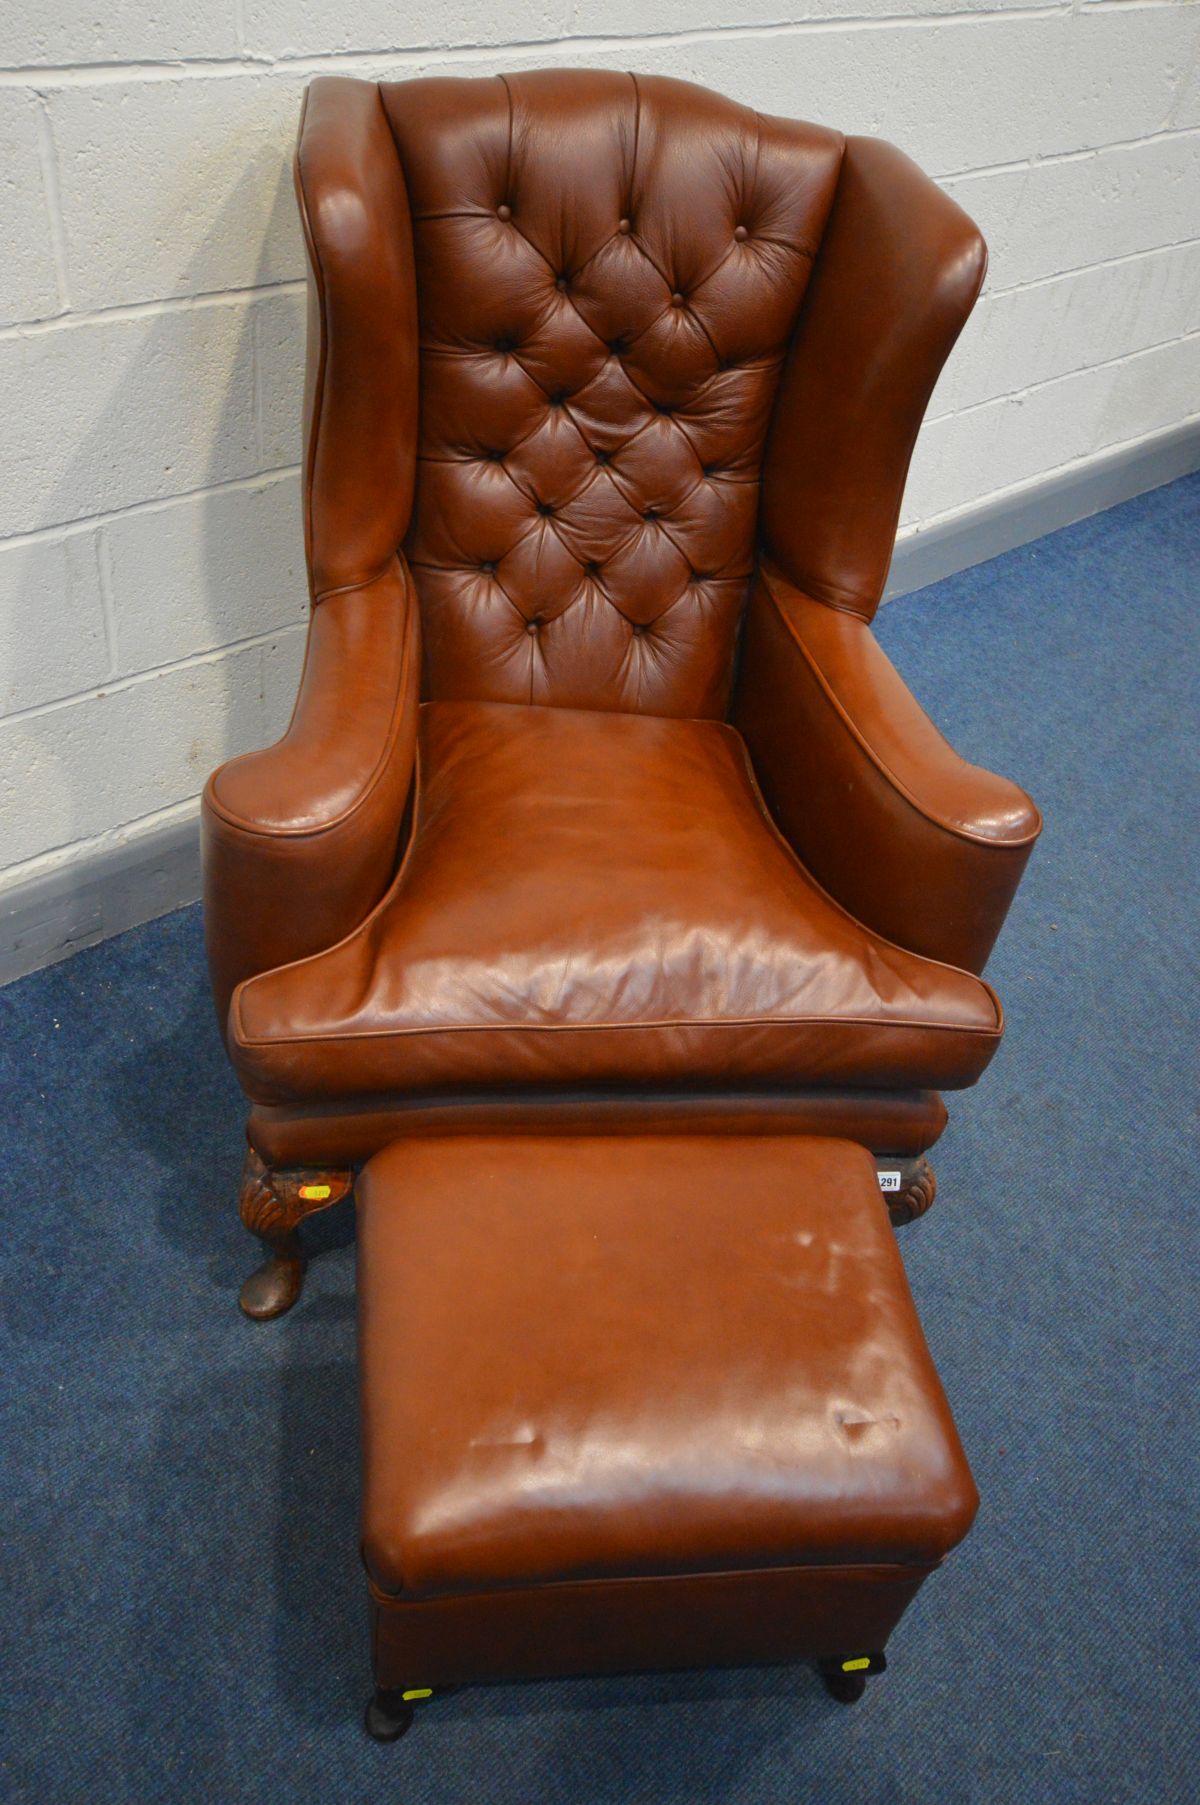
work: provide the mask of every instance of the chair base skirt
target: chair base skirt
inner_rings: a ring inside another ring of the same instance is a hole
[[[947,1111],[940,1094],[930,1091],[821,1090],[722,1092],[694,1090],[656,1092],[481,1092],[353,1099],[322,1106],[252,1105],[247,1127],[248,1140],[266,1166],[278,1169],[357,1166],[399,1138],[456,1133],[597,1134],[671,1133],[805,1134],[852,1140],[872,1151],[911,1159],[930,1150],[946,1127]]]

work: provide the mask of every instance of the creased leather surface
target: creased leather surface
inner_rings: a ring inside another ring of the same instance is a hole
[[[417,489],[407,549],[422,600],[428,697],[520,701],[680,715],[722,715],[754,551],[762,449],[783,360],[833,196],[843,142],[836,132],[763,117],[699,88],[664,78],[613,73],[544,71],[479,80],[446,78],[382,87],[411,198],[421,332],[421,415]]]
[[[979,979],[889,946],[844,914],[813,885],[765,816],[740,737],[726,724],[488,703],[433,703],[421,709],[422,788],[415,841],[396,887],[368,922],[331,951],[252,980],[234,996],[229,1044],[243,1084],[259,1103],[439,1084],[541,1084],[759,1079],[785,1083],[954,1088],[976,1080],[1001,1035],[998,1003]]]
[[[914,1309],[869,1154],[842,1141],[678,1136],[601,1139],[481,1137],[404,1143],[377,1155],[359,1181],[359,1306],[364,1478],[362,1551],[380,1588],[417,1596],[545,1582],[836,1563],[935,1564],[967,1533],[978,1498]],[[450,1303],[469,1298],[470,1336]]]

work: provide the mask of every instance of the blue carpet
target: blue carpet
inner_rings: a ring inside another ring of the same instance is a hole
[[[1030,787],[1049,824],[989,973],[1009,1008],[1009,1037],[978,1090],[958,1097],[937,1161],[942,1193],[933,1214],[901,1235],[915,1293],[984,1497],[972,1537],[922,1595],[892,1643],[892,1669],[851,1712],[829,1703],[808,1669],[778,1669],[469,1690],[435,1705],[398,1749],[370,1745],[357,1721],[369,1685],[362,1587],[357,1558],[352,1221],[344,1210],[316,1227],[324,1248],[297,1312],[267,1329],[245,1323],[233,1301],[252,1249],[232,1210],[243,1111],[209,1014],[197,909],[182,911],[0,992],[0,1071],[6,1103],[3,1370],[4,1431],[3,1792],[38,1805],[167,1801],[671,1801],[938,1801],[1175,1801],[1198,1797],[1195,1103],[1190,1067],[1196,1017],[1199,479],[1191,477],[886,608],[879,636],[954,742]]]

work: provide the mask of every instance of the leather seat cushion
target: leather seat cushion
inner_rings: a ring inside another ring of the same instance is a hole
[[[725,723],[497,703],[440,702],[422,708],[418,822],[393,890],[363,925],[331,949],[246,981],[233,996],[230,1054],[251,1099],[263,1104],[442,1087],[673,1083],[955,1088],[975,1082],[998,1045],[1002,1024],[998,1001],[978,978],[887,944],[840,909],[801,868],[765,811],[741,737]]]
[[[371,1578],[386,1592],[412,1597],[565,1581],[800,1566],[935,1565],[968,1530],[978,1498],[918,1321],[869,1153],[848,1143],[826,1139],[634,1136],[624,1139],[486,1136],[400,1142],[370,1161],[359,1184],[359,1293],[364,1475],[362,1552]]]

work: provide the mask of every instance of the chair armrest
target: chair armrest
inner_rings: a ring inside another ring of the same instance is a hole
[[[394,554],[389,568],[372,582],[328,597],[313,611],[297,704],[286,734],[274,746],[233,759],[214,774],[205,790],[201,813],[206,940],[217,1011],[224,1032],[232,990],[245,978],[329,947],[358,925],[384,893],[394,873],[415,762],[420,666],[418,611],[407,570]]]
[[[813,599],[767,568],[757,580],[748,613],[734,719],[748,744],[769,807],[802,862],[837,901],[865,925],[911,951],[977,972],[983,970],[1042,825],[1038,809],[1018,785],[963,761],[929,720],[861,618]]]
[[[974,222],[902,153],[882,140],[847,138],[834,204],[783,372],[764,463],[761,526],[767,556],[805,594],[870,619],[884,591],[913,446],[935,381],[976,299],[986,271],[986,247]]]

